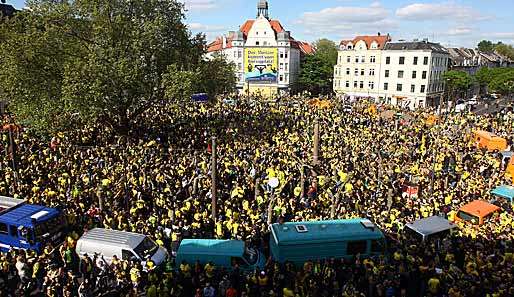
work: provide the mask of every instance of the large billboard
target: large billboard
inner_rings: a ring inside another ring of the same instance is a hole
[[[272,83],[277,82],[278,64],[278,48],[245,48],[244,61],[245,80],[248,82],[259,82]]]

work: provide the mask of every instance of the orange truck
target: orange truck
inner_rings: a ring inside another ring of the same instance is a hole
[[[493,133],[481,130],[474,132],[474,140],[478,147],[478,148],[482,149],[484,148],[491,152],[496,150],[497,151],[504,151],[507,147],[507,142],[504,138],[497,136]]]
[[[482,200],[475,200],[461,207],[454,218],[457,223],[462,221],[471,223],[475,225],[480,225],[484,224],[485,220],[494,213],[501,211],[500,207],[497,206]]]

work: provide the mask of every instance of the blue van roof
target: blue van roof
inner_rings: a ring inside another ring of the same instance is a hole
[[[501,186],[500,186],[491,191],[491,194],[499,196],[509,200],[512,202],[514,197],[514,188],[513,186],[503,185]]]
[[[31,217],[33,215],[43,211],[48,212],[43,216],[39,217],[37,221],[40,222],[45,221],[59,213],[58,209],[37,205],[25,204],[11,210],[1,215],[0,216],[0,222],[5,223],[12,225],[17,226],[33,227],[33,223]]]
[[[373,223],[366,219],[350,219],[348,220],[311,221],[307,222],[288,222],[281,225],[276,223],[271,226],[272,235],[278,245],[289,245],[340,241],[366,239],[378,239],[384,237],[383,233]]]
[[[245,245],[243,241],[235,240],[222,240],[200,239],[185,239],[180,242],[180,244],[176,254],[204,254],[215,255],[238,256],[242,256],[244,249]]]

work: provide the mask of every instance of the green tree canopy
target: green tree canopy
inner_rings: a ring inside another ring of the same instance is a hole
[[[485,52],[491,52],[494,50],[494,46],[495,46],[491,41],[487,40],[483,40],[479,42],[477,46],[480,51]]]
[[[337,62],[338,51],[335,43],[327,39],[320,39],[314,43],[315,53],[312,55],[307,55],[303,60],[299,77],[298,82],[301,91],[307,91],[314,95],[324,94],[328,94],[332,92],[332,84],[334,67]]]
[[[491,91],[505,95],[510,95],[514,93],[514,68],[498,68],[502,70],[497,71],[493,74],[488,86]]]
[[[460,91],[464,91],[468,90],[472,83],[472,79],[470,75],[467,73],[463,71],[457,71],[454,70],[446,72],[443,75],[443,79],[447,80],[448,87],[451,89]]]
[[[152,106],[174,93],[173,100],[191,94],[191,82],[182,82],[179,78],[215,80],[207,75],[195,75],[207,63],[202,61],[205,45],[204,35],[192,36],[184,22],[184,5],[176,0],[79,0],[71,1],[29,0],[28,5],[32,9],[23,11],[0,26],[0,84],[19,120],[26,124],[45,130],[62,129],[68,123],[67,119],[73,114],[83,123],[99,122],[119,133],[126,133],[133,122]],[[190,84],[166,91],[170,84],[165,82],[165,78],[176,84]]]
[[[514,61],[514,48],[512,45],[502,44],[504,43],[499,43],[499,44],[495,46],[495,51],[500,54],[508,58],[513,61]]]

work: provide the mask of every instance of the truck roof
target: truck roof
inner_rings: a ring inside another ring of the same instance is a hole
[[[270,227],[273,238],[278,245],[288,245],[342,241],[352,240],[375,239],[384,238],[383,233],[369,219],[351,219],[347,220],[312,221],[306,222],[289,222],[282,224],[275,223]]]
[[[5,223],[16,226],[20,226],[33,227],[33,218],[38,222],[45,221],[53,217],[59,213],[58,209],[37,205],[24,204],[13,208],[9,209],[0,214],[0,222]]]
[[[433,216],[417,220],[411,223],[407,223],[406,226],[407,227],[420,234],[425,236],[438,233],[442,231],[448,230],[458,227],[448,220],[442,217],[438,216]]]
[[[492,213],[497,211],[501,209],[497,206],[482,200],[475,200],[461,207],[459,210],[478,217],[485,217],[491,213]]]
[[[500,186],[491,191],[491,194],[507,199],[512,202],[513,202],[514,196],[514,188],[513,186],[503,185],[501,186]]]
[[[25,201],[21,199],[13,198],[4,196],[0,196],[0,214],[2,214],[2,213],[18,206],[24,203],[25,203]]]
[[[243,241],[237,240],[222,240],[200,239],[183,239],[180,243],[177,254],[205,254],[214,255],[237,256],[235,257],[243,255],[245,245]]]
[[[146,236],[142,234],[123,231],[115,230],[100,228],[95,228],[88,231],[78,240],[83,241],[90,241],[98,243],[115,245],[128,248],[134,248],[142,242]]]

